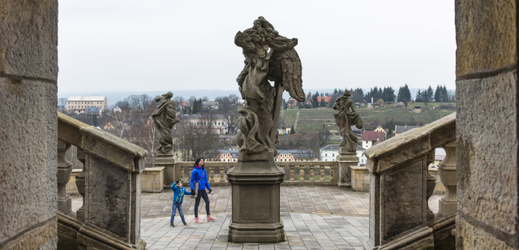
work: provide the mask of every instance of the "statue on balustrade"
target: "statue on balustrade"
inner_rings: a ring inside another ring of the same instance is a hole
[[[155,98],[155,101],[159,103],[157,108],[152,115],[158,138],[160,145],[156,150],[156,154],[172,154],[172,135],[171,131],[174,125],[180,121],[176,116],[175,111],[175,103],[170,99],[174,96],[172,92],[168,92],[164,94]]]
[[[246,105],[237,109],[243,115],[238,118],[239,131],[236,137],[240,152],[241,160],[249,161],[264,160],[272,160],[277,153],[274,145],[277,141],[277,127],[278,123],[283,91],[287,90],[292,97],[298,101],[303,102],[306,97],[302,87],[302,66],[298,54],[294,48],[299,41],[295,38],[291,39],[281,36],[265,18],[260,17],[253,22],[253,27],[237,33],[235,37],[235,44],[243,49],[243,54],[245,58],[245,65],[237,79],[242,99],[246,100]],[[270,81],[274,83],[273,87]]]
[[[339,128],[340,134],[343,139],[340,144],[340,148],[342,152],[346,152],[355,153],[357,149],[357,136],[351,131],[351,126],[355,125],[356,127],[360,129],[363,127],[362,120],[359,113],[355,109],[354,102],[348,97],[352,95],[349,90],[345,90],[343,96],[338,98],[334,104],[333,109],[336,110],[334,114],[335,119],[336,123]]]

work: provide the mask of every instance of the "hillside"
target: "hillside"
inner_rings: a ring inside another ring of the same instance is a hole
[[[427,107],[422,103],[414,103],[407,108],[391,106],[372,108],[356,108],[361,115],[366,130],[373,130],[376,126],[381,125],[386,128],[389,127],[394,130],[394,125],[423,125],[431,122],[455,112],[455,103],[428,103]],[[296,132],[304,133],[322,130],[324,125],[328,123],[327,130],[338,130],[333,115],[335,111],[332,109],[289,109],[281,114],[281,120],[288,126],[296,125]],[[408,111],[416,105],[422,106],[422,113],[416,113]],[[448,109],[443,109],[449,105]]]

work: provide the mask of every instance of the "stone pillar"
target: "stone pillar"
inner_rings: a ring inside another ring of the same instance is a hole
[[[456,245],[457,249],[519,249],[519,168],[518,163],[519,121],[518,44],[518,2],[509,0],[485,1],[481,0],[455,1],[456,43],[456,106],[457,114],[456,141],[457,195],[458,208],[456,220],[457,241]]]
[[[357,157],[355,152],[344,152],[342,148],[339,149],[339,154],[337,157],[339,173],[338,176],[338,181],[337,186],[340,187],[351,187],[351,171],[350,167],[353,166],[357,166],[359,162],[359,158]]]
[[[227,174],[228,180],[232,186],[232,216],[229,227],[228,239],[230,242],[245,243],[274,243],[285,241],[285,235],[284,226],[280,217],[280,185],[283,181],[285,173],[283,169],[279,167],[272,161],[239,161],[235,167],[229,170]]]
[[[58,211],[64,214],[71,214],[71,197],[67,194],[66,187],[67,183],[69,182],[70,176],[72,169],[72,163],[66,159],[66,154],[72,145],[60,140],[58,140],[58,169],[57,173],[58,191]]]
[[[438,216],[441,218],[453,214],[457,212],[457,194],[456,163],[456,145],[455,141],[448,143],[443,147],[446,151],[446,155],[445,159],[441,161],[438,167],[439,176],[441,181],[445,187],[446,191],[445,195],[440,199],[439,204],[439,211]]]
[[[164,167],[163,180],[164,187],[170,188],[171,185],[177,180],[181,178],[181,176],[176,176],[175,165],[175,159],[173,155],[174,154],[157,154],[155,160],[155,167]]]
[[[56,249],[58,240],[57,217],[58,208],[57,157],[57,82],[58,70],[57,55],[58,5],[57,0],[22,1],[18,0],[1,0],[0,5],[0,146],[0,202],[1,206],[0,221],[2,228],[0,243],[0,249]]]

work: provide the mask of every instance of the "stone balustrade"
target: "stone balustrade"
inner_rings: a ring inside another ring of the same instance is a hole
[[[276,162],[277,165],[285,169],[285,181],[280,185],[337,185],[338,162],[332,161],[299,161],[297,162]],[[227,181],[227,173],[229,169],[235,166],[236,162],[214,162],[208,161],[204,163],[209,179],[209,183],[216,186],[223,185],[230,185]],[[180,179],[185,183],[189,183],[194,162],[188,161],[190,162],[175,162],[175,181]]]
[[[146,244],[140,237],[140,182],[141,174],[144,168],[143,158],[147,155],[147,151],[125,140],[93,127],[58,112],[58,223],[59,239],[58,248],[67,249],[144,249]],[[75,215],[71,212],[71,205],[66,186],[69,181],[72,165],[65,155],[71,145],[77,146],[77,159],[84,164],[82,172],[75,177],[78,192],[83,196],[83,205]]]
[[[454,239],[451,233],[455,226],[456,200],[456,165],[455,156],[456,112],[421,128],[414,129],[385,141],[372,147],[364,152],[368,159],[367,168],[370,174],[370,206],[369,241],[365,243],[364,249],[453,249],[455,244]],[[439,213],[435,214],[429,209],[428,202],[434,191],[436,183],[436,178],[429,174],[428,167],[434,160],[434,150],[438,147],[444,147],[447,153],[446,158],[440,163],[439,170],[440,179],[447,190],[446,194],[440,201]]]

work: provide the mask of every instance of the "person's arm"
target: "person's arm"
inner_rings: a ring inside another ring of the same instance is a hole
[[[185,189],[186,188],[182,188],[184,189],[184,195],[185,194],[191,195],[192,193],[186,190]]]
[[[172,184],[171,187],[171,188],[174,192],[177,187],[176,186],[176,182]]]
[[[205,179],[206,183],[206,185],[207,189],[211,192],[209,193],[212,193],[212,190],[209,184],[207,173],[205,170],[204,170],[206,174],[206,179],[205,177],[206,181]]]
[[[194,186],[196,175],[196,171],[193,169],[190,181],[190,189],[193,190],[194,190],[195,187]]]

